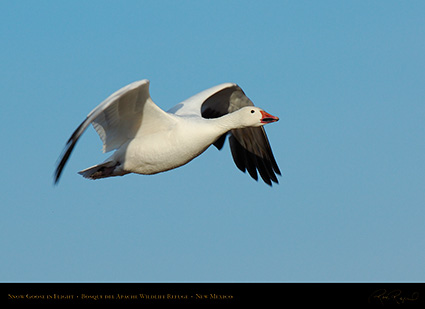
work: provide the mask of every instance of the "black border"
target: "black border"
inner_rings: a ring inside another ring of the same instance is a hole
[[[1,296],[2,302],[9,306],[18,305],[68,305],[75,304],[80,305],[103,304],[132,305],[183,305],[187,304],[206,305],[240,305],[244,304],[271,305],[275,306],[296,305],[356,305],[363,306],[367,305],[388,306],[395,305],[412,306],[425,305],[425,283],[420,283],[0,283]]]

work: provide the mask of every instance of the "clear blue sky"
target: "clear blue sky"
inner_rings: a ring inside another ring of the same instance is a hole
[[[425,281],[425,1],[207,1],[1,1],[0,6],[0,31],[1,149],[0,281],[27,282],[314,282]],[[184,167],[154,176],[131,175],[91,182],[78,175],[77,171],[105,160],[101,142],[92,127],[82,136],[66,168],[59,186],[54,187],[52,177],[56,161],[70,135],[91,110],[114,91],[131,82],[150,78],[152,99],[164,110],[200,91],[223,82],[237,82],[255,104],[282,119],[266,128],[276,158],[283,174],[278,185],[271,188],[241,173],[234,165],[227,142],[222,152],[212,148]]]

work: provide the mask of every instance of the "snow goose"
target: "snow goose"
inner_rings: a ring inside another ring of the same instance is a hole
[[[166,112],[159,108],[152,100],[149,93],[149,80],[140,80],[132,83],[115,92],[90,112],[86,118],[74,132],[67,142],[56,169],[54,177],[55,184],[57,184],[66,163],[79,138],[91,123],[103,142],[103,152],[116,151],[102,163],[78,172],[83,176],[90,179],[96,179],[135,173],[149,175],[174,169],[187,163],[202,153],[212,144],[220,150],[223,146],[226,135],[230,135],[229,140],[232,156],[237,167],[243,172],[248,171],[252,178],[258,180],[257,169],[265,183],[271,186],[273,182],[278,183],[276,174],[280,175],[280,171],[274,157],[263,125],[280,120],[254,105],[238,85],[231,83],[222,84],[203,91],[196,95],[178,104]]]

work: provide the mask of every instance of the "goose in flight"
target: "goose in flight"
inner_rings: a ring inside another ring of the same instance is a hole
[[[54,175],[54,183],[58,183],[62,172],[78,140],[91,123],[103,142],[103,152],[116,151],[102,163],[90,167],[79,172],[84,178],[97,179],[134,173],[149,175],[170,170],[182,166],[201,154],[212,144],[220,150],[223,146],[226,136],[229,135],[229,143],[235,164],[243,172],[248,171],[251,177],[258,181],[257,170],[264,182],[271,186],[272,182],[279,183],[275,174],[281,174],[273,154],[263,126],[265,124],[279,121],[278,117],[273,116],[255,106],[238,85],[231,83],[222,84],[203,91],[178,104],[166,112],[159,108],[152,100],[149,93],[149,81],[145,79],[131,83],[115,92],[90,112],[86,118],[71,135],[59,160]]]

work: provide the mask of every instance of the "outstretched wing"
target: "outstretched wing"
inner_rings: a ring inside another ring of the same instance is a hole
[[[152,130],[157,122],[158,118],[168,118],[167,114],[154,104],[150,97],[148,80],[141,80],[128,85],[115,92],[90,112],[86,118],[74,132],[69,139],[61,156],[55,172],[55,184],[59,181],[60,176],[67,161],[72,151],[80,137],[91,123],[99,135],[103,143],[103,151],[106,152],[116,149],[140,133],[142,125],[144,130]]]
[[[258,180],[257,170],[261,177],[267,185],[272,185],[272,182],[279,183],[276,174],[281,175],[281,173],[275,159],[266,134],[263,127],[248,128],[231,130],[229,140],[231,150],[234,161],[237,167],[243,172],[248,171],[252,178]],[[169,112],[181,115],[188,115],[193,114],[200,115],[205,118],[217,118],[246,106],[254,106],[252,102],[245,94],[239,86],[235,84],[228,83],[222,84],[206,90],[184,101],[172,108]],[[218,139],[214,144],[218,149],[222,149],[227,133]]]

